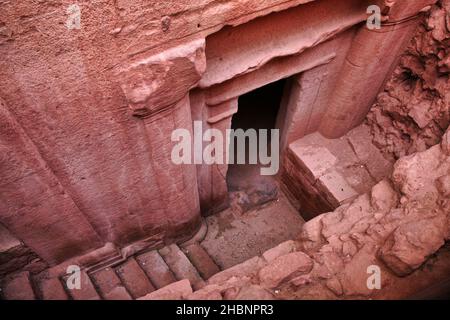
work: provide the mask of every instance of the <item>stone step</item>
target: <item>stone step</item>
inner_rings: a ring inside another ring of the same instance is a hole
[[[144,271],[133,257],[130,257],[127,261],[115,268],[117,274],[126,288],[127,288],[133,298],[138,298],[144,296],[149,293],[155,291],[155,288],[150,281]]]
[[[132,300],[132,298],[125,287],[123,286],[117,286],[112,290],[104,295],[104,299],[107,300]]]
[[[197,270],[192,264],[188,258],[176,244],[172,244],[159,250],[159,253],[167,264],[175,276],[177,280],[188,279],[195,290],[202,288],[205,284],[204,280],[201,277]]]
[[[15,274],[8,277],[3,281],[1,289],[1,294],[4,299],[9,300],[35,300],[36,298],[31,281],[30,274],[29,272],[21,272],[16,274]]]
[[[112,268],[107,267],[94,273],[90,274],[91,279],[101,295],[104,299],[109,300],[115,300],[119,299],[128,300],[132,299],[131,296],[123,285],[119,277]]]
[[[197,243],[195,243],[183,247],[183,251],[197,270],[203,279],[207,280],[215,274],[219,272],[220,270],[218,266],[201,245]]]
[[[60,279],[56,277],[52,277],[54,278],[44,278],[37,281],[42,297],[43,300],[68,300],[69,298],[68,294],[66,292]]]
[[[185,299],[193,293],[192,288],[188,279],[184,279],[170,284],[166,286],[144,296],[137,300],[180,300]]]
[[[63,283],[67,291],[71,297],[75,300],[100,300],[101,298],[97,292],[91,280],[85,271],[81,271],[80,276],[81,274],[81,282],[80,289],[74,288],[70,290],[67,286],[67,281],[70,276],[63,277]]]
[[[156,250],[153,250],[136,256],[136,260],[147,275],[156,288],[159,289],[164,287],[176,281],[176,279],[173,274],[164,260]]]

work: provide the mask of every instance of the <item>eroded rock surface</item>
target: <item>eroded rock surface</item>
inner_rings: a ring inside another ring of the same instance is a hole
[[[371,126],[375,144],[387,153],[391,154],[397,158],[419,151],[423,151],[440,142],[442,136],[450,122],[450,82],[449,78],[450,68],[450,1],[443,0],[433,7],[428,18],[419,28],[408,49],[402,56],[398,65],[383,92],[379,94],[377,101],[373,106],[368,117],[368,122]]]

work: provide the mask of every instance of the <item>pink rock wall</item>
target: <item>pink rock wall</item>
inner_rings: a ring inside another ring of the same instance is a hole
[[[449,78],[450,68],[450,1],[446,0],[440,2],[431,9],[429,16],[420,26],[406,51],[401,58],[400,62],[386,86],[383,92],[379,94],[376,102],[372,107],[367,119],[371,126],[375,144],[385,152],[397,158],[419,151],[423,151],[439,142],[444,131],[450,123],[450,82]]]

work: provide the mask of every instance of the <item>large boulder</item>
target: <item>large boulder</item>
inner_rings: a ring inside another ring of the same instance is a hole
[[[445,242],[446,237],[448,237],[447,218],[442,214],[429,219],[419,219],[399,226],[388,238],[378,253],[380,258],[393,272],[399,276],[406,276],[421,266],[427,260],[429,256],[435,253]]]

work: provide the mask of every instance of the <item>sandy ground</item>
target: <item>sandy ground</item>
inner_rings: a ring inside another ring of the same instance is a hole
[[[270,202],[261,207],[242,213],[236,207],[232,207],[216,215],[208,217],[206,220],[208,228],[207,235],[201,244],[210,255],[222,269],[228,268],[245,261],[271,248],[284,241],[296,238],[304,222],[300,215],[291,205],[283,194],[279,192],[278,199]]]

